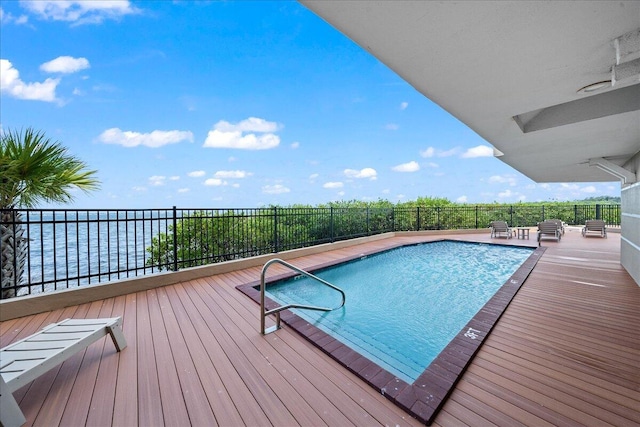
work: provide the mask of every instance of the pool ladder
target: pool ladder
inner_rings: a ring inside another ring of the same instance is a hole
[[[275,258],[270,260],[263,266],[261,274],[260,291],[261,328],[261,333],[265,335],[280,329],[280,312],[287,309],[294,308],[328,312],[338,309],[344,306],[346,297],[344,291],[338,287],[318,277],[295,266],[280,259]],[[280,264],[292,270],[317,281],[339,292],[342,298],[341,304],[337,307],[333,308],[328,308],[308,305],[296,304],[289,304],[266,311],[265,306],[265,275],[268,267],[275,263]],[[276,314],[276,324],[265,330],[265,320],[267,315]]]

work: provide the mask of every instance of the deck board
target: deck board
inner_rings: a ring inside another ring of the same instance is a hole
[[[195,425],[410,425],[420,423],[288,327],[265,337],[259,335],[259,307],[234,287],[259,280],[260,268],[254,267],[155,289],[2,322],[0,326],[0,345],[5,346],[67,317],[123,317],[123,330],[129,346],[119,354],[106,337],[14,393],[30,425]],[[560,242],[544,241],[545,253],[494,328],[433,422],[436,426],[601,425],[640,425],[640,336],[636,335],[640,319],[640,289],[619,264],[620,236],[610,232],[608,239],[580,237],[579,229],[569,230]],[[305,269],[400,244],[443,238],[534,245],[536,240],[490,239],[488,235],[401,236],[307,256],[291,261]],[[268,271],[268,278],[288,272],[276,264]]]

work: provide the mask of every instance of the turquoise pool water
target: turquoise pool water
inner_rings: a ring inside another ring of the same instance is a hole
[[[449,241],[435,242],[398,248],[314,272],[319,277],[342,288],[346,294],[346,305],[342,308],[328,313],[294,309],[297,314],[398,377],[411,384],[453,338],[531,254],[534,249],[528,248]],[[297,277],[269,285],[266,292],[271,298],[283,304],[292,302],[330,307],[339,306],[340,293],[306,277]]]

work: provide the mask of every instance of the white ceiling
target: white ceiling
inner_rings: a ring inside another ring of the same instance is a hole
[[[578,89],[596,82],[611,79],[611,70],[616,61],[615,39],[640,27],[640,1],[499,1],[491,2],[469,1],[458,2],[414,1],[317,1],[302,0],[303,4],[383,62],[423,94],[463,122],[503,153],[500,159],[537,182],[580,182],[617,181],[615,177],[589,164],[589,159],[602,157],[620,166],[640,151],[640,81],[637,76],[616,82],[615,86],[587,94],[577,93]]]

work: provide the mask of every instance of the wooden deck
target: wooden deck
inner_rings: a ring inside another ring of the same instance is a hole
[[[149,426],[272,425],[420,425],[416,420],[287,327],[263,338],[259,333],[258,306],[234,287],[259,279],[259,268],[252,268],[12,320],[0,323],[0,347],[67,317],[122,317],[128,346],[121,354],[104,338],[13,394],[27,417],[27,425]],[[433,425],[592,425],[640,425],[640,289],[619,264],[620,235],[610,232],[608,238],[582,237],[578,228],[568,230],[561,242],[543,241],[548,248],[472,362],[437,417]],[[432,240],[437,236],[420,237],[397,237],[292,260],[302,269],[396,243]],[[489,231],[484,235],[452,236],[457,239],[489,241]],[[534,232],[531,240],[510,239],[509,243],[535,245]],[[284,272],[274,265],[271,275]]]

